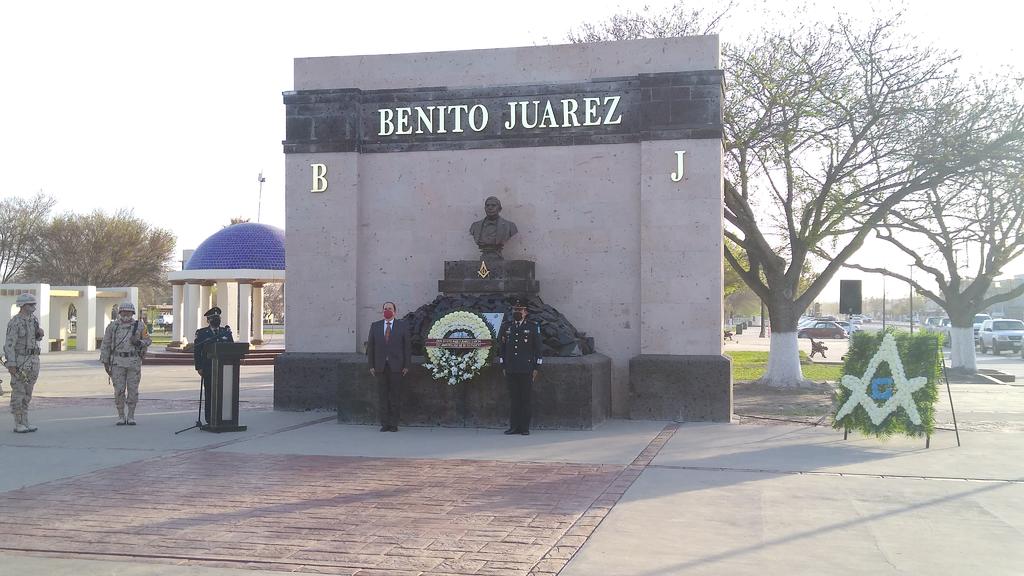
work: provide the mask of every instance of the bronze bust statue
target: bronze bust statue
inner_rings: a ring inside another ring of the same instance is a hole
[[[481,260],[502,260],[501,250],[506,242],[518,232],[515,223],[500,217],[501,205],[499,198],[492,196],[485,199],[485,218],[473,223],[470,228],[470,232],[481,251]]]

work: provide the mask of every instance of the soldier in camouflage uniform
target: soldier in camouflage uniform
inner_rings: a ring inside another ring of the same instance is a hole
[[[39,342],[44,336],[43,330],[39,328],[38,320],[34,315],[37,302],[35,296],[24,292],[17,297],[16,303],[20,308],[20,312],[11,319],[7,328],[7,335],[4,347],[7,368],[12,377],[11,408],[15,421],[14,432],[20,433],[33,432],[37,430],[28,420],[28,408],[39,372]]]
[[[145,323],[134,319],[135,307],[131,302],[125,302],[118,306],[118,319],[111,322],[106,328],[102,342],[100,359],[113,384],[118,418],[117,425],[137,425],[134,417],[138,398],[138,389],[141,378],[141,368],[143,356],[152,342]]]

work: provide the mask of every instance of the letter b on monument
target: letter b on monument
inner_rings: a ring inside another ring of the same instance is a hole
[[[326,191],[328,187],[328,181],[326,176],[327,172],[327,167],[325,164],[315,163],[310,165],[312,172],[312,187],[310,192],[315,193],[321,193]]]

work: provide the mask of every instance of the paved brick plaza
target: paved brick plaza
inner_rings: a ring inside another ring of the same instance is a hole
[[[553,574],[562,569],[677,428],[670,424],[630,466],[550,463],[242,454],[203,449],[144,460],[0,494],[0,533],[5,534],[1,549],[68,557],[101,558],[314,573],[368,576],[374,574]]]

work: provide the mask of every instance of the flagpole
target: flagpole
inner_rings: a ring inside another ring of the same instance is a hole
[[[258,175],[259,189],[258,211],[257,218],[257,223],[261,222],[260,221],[261,215],[262,190],[263,183],[266,181],[262,174],[262,169]]]

